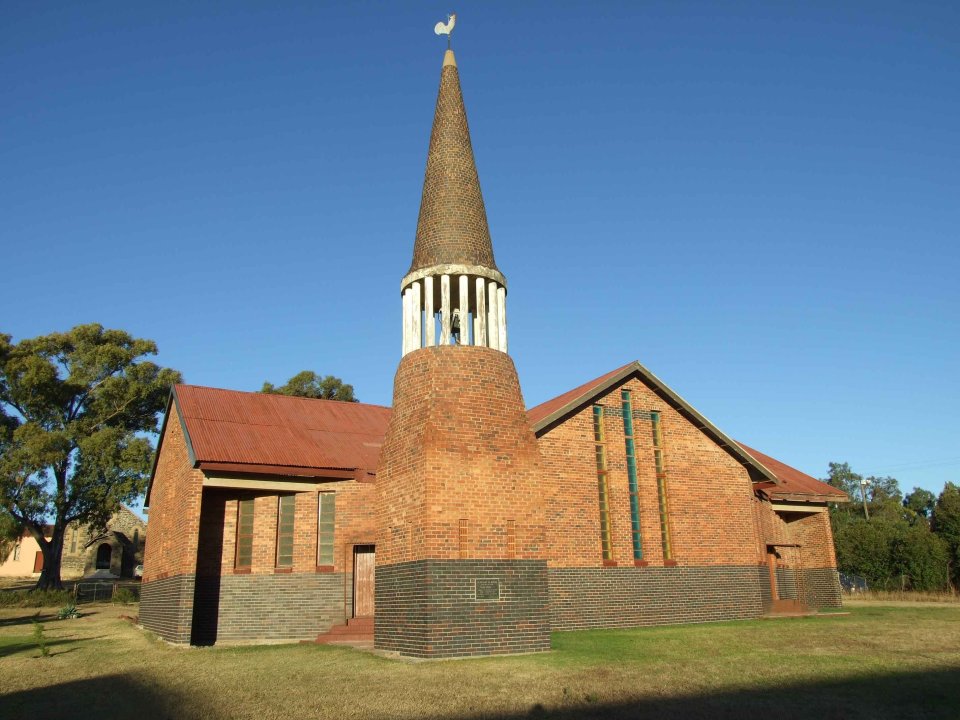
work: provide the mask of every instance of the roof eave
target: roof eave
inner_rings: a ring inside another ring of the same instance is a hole
[[[176,385],[172,385],[170,391],[161,427],[152,465],[150,477],[145,495],[144,510],[149,510],[150,494],[155,476],[164,437],[172,405],[176,408],[178,418],[185,441],[191,466],[196,468],[198,464],[192,443],[176,392]]]

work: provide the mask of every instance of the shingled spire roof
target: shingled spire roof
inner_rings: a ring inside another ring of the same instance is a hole
[[[488,224],[473,153],[455,58],[452,50],[447,50],[444,58],[441,79],[429,149],[411,271],[443,264],[458,264],[484,267],[496,270]]]

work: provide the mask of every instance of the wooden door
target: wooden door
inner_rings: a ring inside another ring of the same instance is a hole
[[[35,556],[35,560],[33,572],[38,573],[42,571],[44,564],[44,560],[42,551],[37,551]]]
[[[375,548],[372,544],[363,546],[355,546],[354,551],[354,617],[374,617],[375,562]]]

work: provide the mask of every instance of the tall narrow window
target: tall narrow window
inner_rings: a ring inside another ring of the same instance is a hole
[[[71,531],[71,538],[70,553],[76,553],[77,545],[77,532],[78,532],[75,526]]]
[[[334,566],[335,492],[324,492],[319,494],[318,529],[318,556],[317,565],[322,566]]]
[[[638,561],[643,559],[638,486],[632,404],[630,391],[622,389],[621,393],[623,421],[626,450],[626,459],[630,499],[632,541],[634,561]]]
[[[249,569],[252,563],[254,512],[254,499],[239,499],[238,506],[236,533],[236,546],[235,567]]]
[[[612,553],[607,474],[607,464],[605,438],[603,423],[603,407],[596,404],[593,408],[594,414],[594,433],[599,497],[601,548],[603,561],[612,561]]]
[[[651,415],[655,464],[658,494],[658,500],[664,560],[670,560],[672,556],[672,551],[668,512],[667,491],[667,473],[665,465],[663,439],[660,411],[652,411]]]
[[[277,544],[276,566],[280,568],[291,567],[293,562],[295,495],[284,495],[279,497],[277,529]]]

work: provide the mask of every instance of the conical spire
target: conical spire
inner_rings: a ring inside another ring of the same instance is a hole
[[[475,164],[456,62],[452,50],[447,50],[444,58],[441,79],[429,149],[411,271],[443,264],[458,264],[496,269],[486,214]]]

